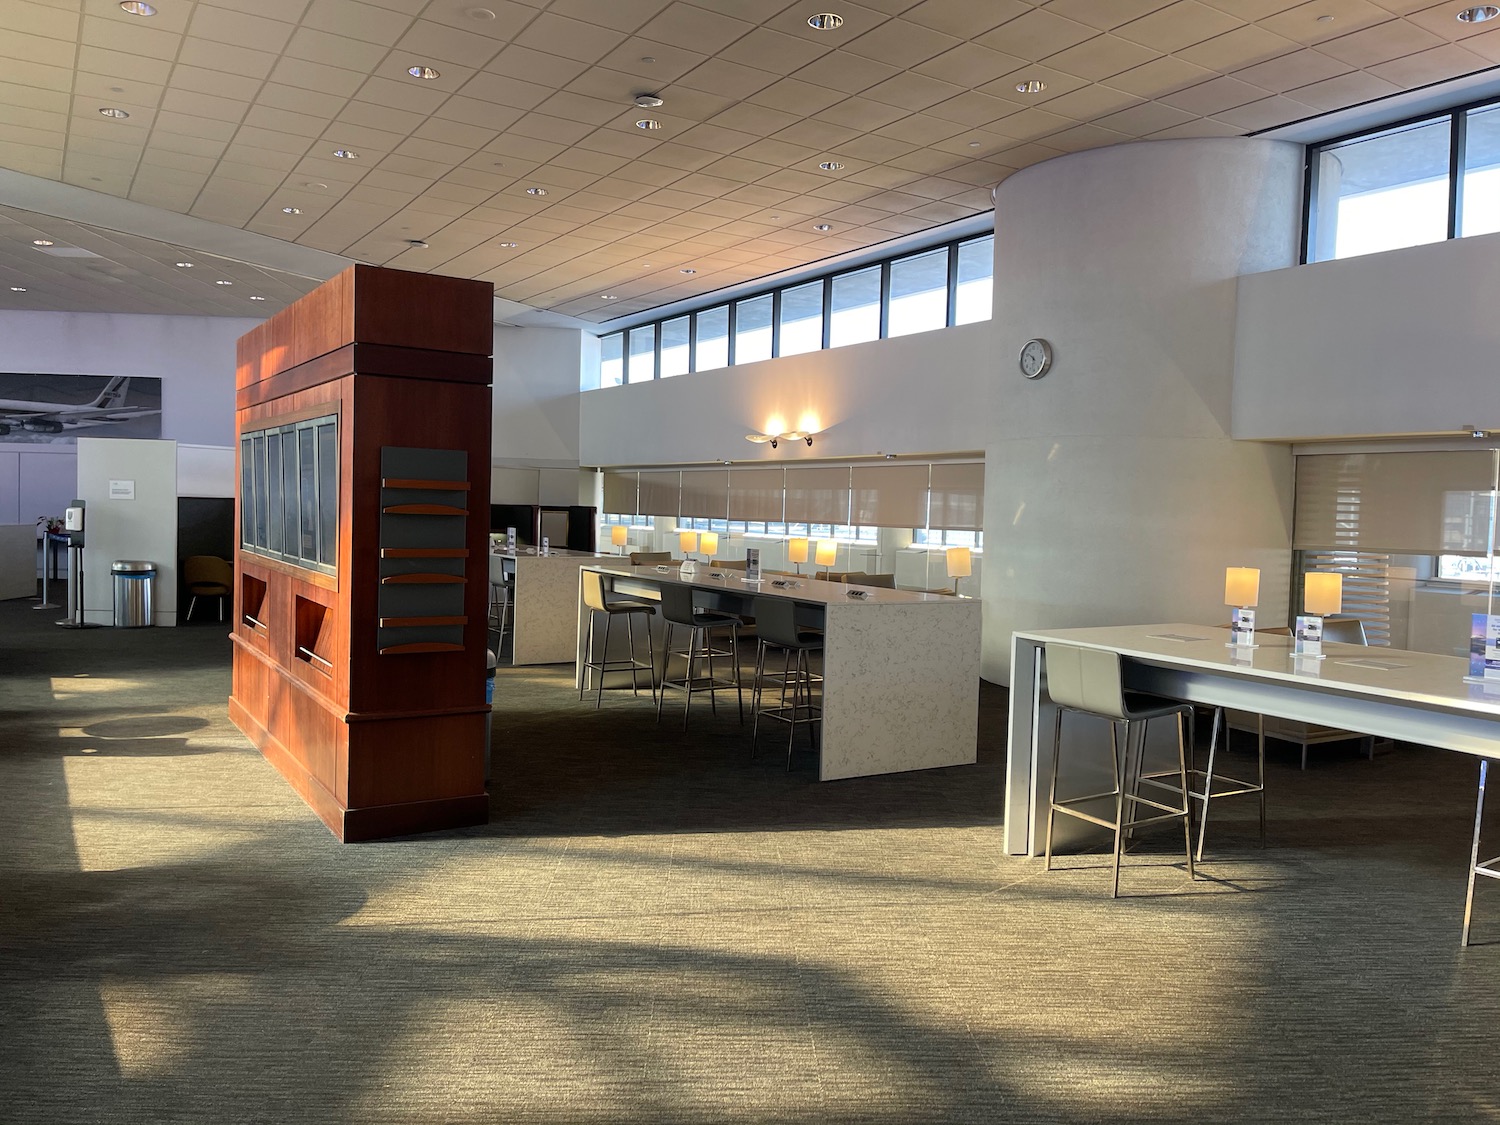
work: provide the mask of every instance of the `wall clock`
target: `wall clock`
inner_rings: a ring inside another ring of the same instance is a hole
[[[1019,354],[1019,369],[1026,379],[1036,379],[1045,375],[1050,368],[1052,361],[1052,346],[1044,339],[1031,339],[1024,345]]]

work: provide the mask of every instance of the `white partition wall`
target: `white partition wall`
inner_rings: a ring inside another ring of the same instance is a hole
[[[1165,620],[1214,622],[1222,617],[1223,569],[1230,565],[1262,567],[1261,608],[1268,621],[1285,615],[1291,532],[1291,455],[1287,448],[1232,441],[1230,423],[1236,281],[1239,275],[1286,266],[1297,260],[1302,149],[1287,143],[1233,139],[1144,142],[1077,153],[1026,168],[997,189],[994,339],[998,405],[989,420],[985,486],[985,677],[1007,680],[1013,630]],[[1029,382],[1017,371],[1017,352],[1030,338],[1048,339],[1055,352],[1050,373]]]
[[[108,439],[79,438],[77,496],[85,501],[87,509],[84,594],[87,620],[109,625],[113,622],[110,564],[117,559],[147,560],[157,564],[158,574],[155,582],[154,624],[175,626],[177,614],[177,571],[178,469],[177,442],[164,440]]]

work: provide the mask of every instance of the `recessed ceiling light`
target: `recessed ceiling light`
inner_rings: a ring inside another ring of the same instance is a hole
[[[302,212],[300,208],[292,207],[285,207],[281,210],[288,215],[300,215]]]
[[[1458,13],[1457,18],[1460,22],[1471,23],[1482,23],[1500,16],[1500,7],[1487,4],[1468,8]]]
[[[817,13],[808,18],[809,26],[817,30],[833,30],[841,27],[844,21],[842,16],[832,13]]]
[[[831,230],[831,224],[824,223],[814,224],[814,230],[821,232],[827,232]]]
[[[663,127],[659,121],[652,119],[644,119],[634,122],[637,128],[648,131],[655,131],[659,130]]]
[[[25,287],[17,286],[11,286],[10,289],[13,292],[23,293],[28,291]]]
[[[176,262],[175,265],[179,268],[193,268],[194,263],[188,262]]]
[[[608,294],[602,294],[599,299],[610,301],[618,299],[616,295]]]
[[[640,62],[648,65],[653,64],[657,61],[655,57],[650,55],[640,57]]]
[[[113,93],[124,93],[125,89],[120,86],[110,86],[109,91]]]
[[[215,281],[215,284],[219,286],[230,286],[234,284],[233,282],[229,280],[220,279]]]
[[[325,183],[313,181],[303,182],[303,186],[307,188],[320,190],[327,189],[329,185]]]
[[[1327,14],[1316,17],[1316,22],[1323,23],[1330,23],[1334,21],[1334,16]]]
[[[408,73],[413,77],[424,80],[433,80],[440,77],[440,72],[431,67],[422,65],[414,66],[408,68]]]
[[[122,109],[111,107],[104,107],[99,109],[99,113],[107,118],[120,119],[124,119],[129,118],[130,114],[126,111]]]
[[[544,197],[549,194],[547,189],[536,186],[525,188],[527,194],[538,197]]]
[[[482,21],[490,21],[496,19],[496,13],[489,9],[481,7],[475,7],[467,10],[466,14],[469,18]]]
[[[819,164],[820,168],[825,171],[838,171],[845,167],[843,163],[836,161],[824,161]]]
[[[334,149],[333,154],[336,158],[349,159],[357,159],[359,155],[357,152],[345,149]]]
[[[1045,82],[1038,79],[1031,79],[1016,83],[1016,92],[1028,94],[1035,94],[1043,92],[1047,88]]]
[[[967,143],[967,147],[974,148],[981,147],[981,142],[976,140]]]
[[[633,104],[640,108],[647,109],[657,108],[661,107],[664,103],[663,99],[656,94],[647,92],[635,95],[633,99]]]
[[[252,295],[248,298],[253,301],[265,301],[266,297],[260,296]]]
[[[518,243],[511,241],[502,242],[497,245],[501,248],[518,248]]]
[[[406,242],[411,248],[418,249],[424,249],[429,248],[430,244],[426,240],[418,239],[410,239]]]
[[[690,268],[682,268],[679,272],[686,275],[693,275],[697,273],[696,269]]]
[[[37,239],[33,241],[33,245],[43,247],[53,246],[55,242],[45,239]]]
[[[145,17],[154,16],[158,9],[142,0],[124,0],[118,6],[128,14]]]

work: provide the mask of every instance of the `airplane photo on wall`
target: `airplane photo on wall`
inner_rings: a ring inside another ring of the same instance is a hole
[[[74,444],[79,434],[92,437],[160,438],[161,429],[162,380],[154,377],[0,373],[0,443]]]

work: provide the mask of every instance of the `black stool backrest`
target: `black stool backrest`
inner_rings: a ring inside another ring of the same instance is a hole
[[[663,583],[660,589],[662,615],[665,621],[688,626],[696,626],[693,592],[691,587]]]
[[[753,601],[753,611],[755,618],[757,636],[770,643],[786,647],[799,647],[801,643],[795,617],[797,603],[785,598],[757,597]]]

